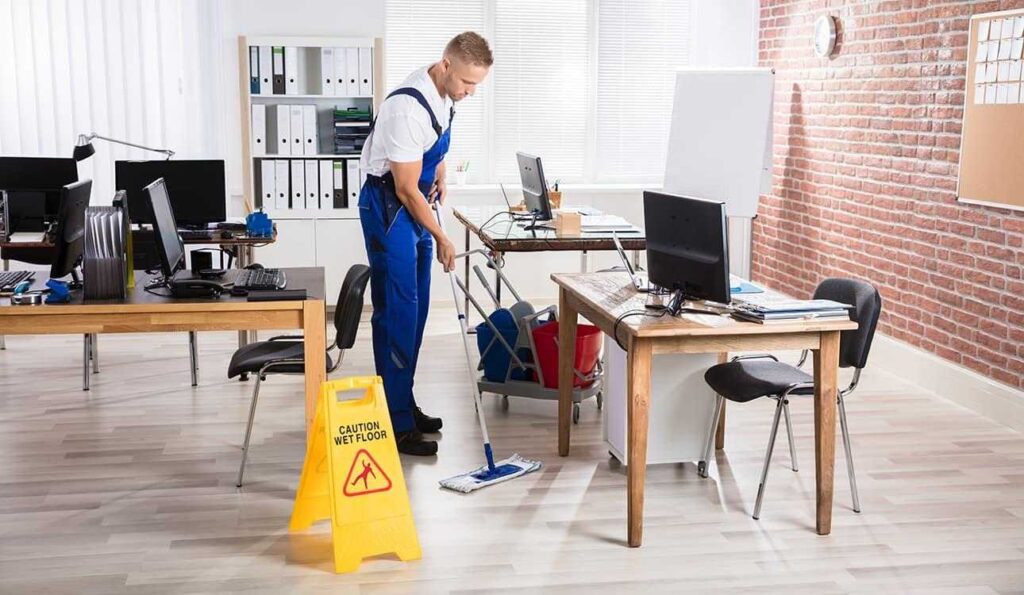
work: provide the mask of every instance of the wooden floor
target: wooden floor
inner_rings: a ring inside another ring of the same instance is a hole
[[[372,559],[354,575],[333,575],[327,524],[304,534],[289,534],[286,529],[304,452],[302,377],[274,377],[264,385],[245,488],[233,486],[252,384],[224,378],[236,336],[229,333],[200,334],[201,387],[189,387],[186,334],[101,336],[101,369],[90,393],[81,392],[81,337],[10,337],[0,356],[0,593],[193,593],[260,592],[407,593],[514,591],[623,592],[632,586],[648,592],[716,591],[827,592],[1024,592],[1024,436],[869,368],[848,406],[864,513],[852,513],[845,464],[837,458],[833,535],[815,536],[811,402],[793,403],[801,472],[791,473],[784,432],[779,438],[760,522],[750,519],[773,404],[754,403],[729,409],[727,443],[709,480],[698,479],[694,464],[661,466],[648,470],[644,547],[626,549],[625,471],[608,457],[601,440],[600,413],[592,401],[584,404],[570,458],[556,456],[555,403],[514,400],[505,412],[495,397],[486,396],[486,412],[499,456],[517,452],[545,463],[540,472],[466,496],[439,490],[438,479],[476,467],[482,458],[459,340],[447,316],[435,314],[424,347],[416,390],[425,409],[446,419],[438,459],[403,461],[424,556],[420,562]],[[372,373],[366,328],[340,375]]]

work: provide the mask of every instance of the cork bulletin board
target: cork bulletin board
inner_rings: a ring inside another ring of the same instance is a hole
[[[974,15],[971,19],[968,49],[964,113],[957,194],[960,201],[1024,210],[1024,9]]]

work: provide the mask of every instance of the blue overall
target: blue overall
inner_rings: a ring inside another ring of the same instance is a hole
[[[413,391],[414,377],[429,307],[430,278],[433,256],[433,242],[431,236],[410,214],[398,199],[392,174],[388,172],[381,176],[368,175],[360,193],[358,205],[371,274],[371,298],[373,309],[371,320],[374,358],[377,375],[382,376],[394,432],[410,431],[415,427],[413,411],[416,406]],[[425,97],[416,88],[399,88],[387,96],[406,95],[415,98],[429,114],[432,127],[439,138],[422,157],[422,170],[418,183],[421,192],[428,197],[438,167],[448,150],[450,141],[450,128],[454,110],[450,114],[449,127],[443,131]]]

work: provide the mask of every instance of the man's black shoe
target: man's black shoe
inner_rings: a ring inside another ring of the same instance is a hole
[[[432,417],[424,414],[420,408],[416,407],[413,412],[416,429],[422,433],[436,433],[442,428],[443,424],[442,419],[437,417]]]
[[[431,456],[436,455],[438,448],[437,441],[424,439],[422,433],[417,430],[412,430],[405,432],[397,432],[396,437],[397,449],[401,453],[417,456]]]

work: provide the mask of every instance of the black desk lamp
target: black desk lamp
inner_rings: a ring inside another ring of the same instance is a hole
[[[176,153],[172,150],[148,147],[130,142],[103,136],[94,132],[87,135],[79,134],[73,153],[73,159],[77,162],[83,161],[95,154],[95,149],[92,144],[92,140],[97,139],[145,150],[165,154],[168,160]]]

